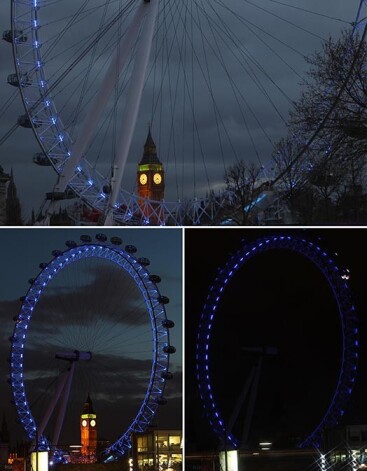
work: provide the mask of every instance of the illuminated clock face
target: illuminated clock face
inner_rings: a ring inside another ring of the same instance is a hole
[[[162,176],[158,173],[155,173],[153,177],[153,180],[155,184],[160,184],[162,180]]]
[[[90,422],[90,424],[93,428],[94,426],[95,428],[96,422],[93,418]]]
[[[87,420],[84,419],[82,422],[82,426],[85,427],[87,426]]]
[[[140,182],[143,186],[144,185],[147,183],[147,175],[143,173],[143,174],[140,175]]]

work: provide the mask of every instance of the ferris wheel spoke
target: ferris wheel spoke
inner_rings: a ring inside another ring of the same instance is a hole
[[[304,8],[298,7],[298,6],[276,0],[267,0],[272,3],[277,4],[284,6],[301,11],[320,17],[323,17],[327,19],[332,20],[343,23],[348,25],[352,25],[352,22],[339,18],[328,15],[323,14],[319,12],[312,11]]]
[[[68,127],[70,135],[73,136],[75,128],[77,121],[80,116],[80,112],[82,107],[83,101],[86,94],[87,85],[92,71],[93,64],[94,64],[97,51],[97,46],[96,44],[92,51],[88,64],[87,69],[87,73],[85,73],[83,78],[81,90],[76,108],[71,118],[72,120],[72,125]],[[110,2],[106,2],[104,10],[103,10],[99,25],[98,32],[101,31],[107,14],[107,10]]]
[[[213,26],[217,28],[216,31],[221,40],[228,50],[236,59],[240,63],[243,70],[249,77],[258,89],[259,91],[271,105],[282,121],[286,124],[286,120],[282,115],[272,99],[269,93],[258,76],[256,70],[274,86],[290,104],[292,101],[285,91],[278,86],[271,76],[247,48],[240,46],[239,48],[239,55],[233,52],[234,46],[241,43],[238,38],[234,37],[233,34],[226,25],[222,26],[219,21],[221,19],[218,17],[218,21],[214,22]],[[223,39],[225,38],[229,40],[229,43]],[[218,33],[224,33],[224,36],[218,34]]]
[[[322,39],[320,40],[325,41],[328,39],[316,34],[309,30],[279,15],[278,15],[272,11],[266,9],[257,4],[256,4],[249,0],[241,0],[244,2],[268,14],[269,15],[274,17],[286,23],[295,28],[307,33],[308,34],[317,38],[318,39]]]
[[[207,67],[207,79],[209,84],[211,101],[212,100],[216,118],[217,132],[220,143],[221,153],[223,153],[222,140],[221,142],[220,135],[219,125],[217,117],[218,115],[222,126],[233,151],[236,159],[238,161],[238,157],[229,137],[228,131],[223,119],[220,114],[219,107],[215,99],[215,95],[212,90],[212,86],[211,86],[209,69],[207,61],[207,56],[205,48],[205,44],[208,44],[208,39],[203,34],[199,14],[198,19],[199,27],[201,34],[202,41],[205,58],[205,62]],[[243,122],[256,156],[261,164],[261,160],[258,151],[255,145],[254,139],[249,126],[248,121],[244,113],[239,101],[238,96],[236,92],[232,86],[232,91],[236,99],[238,106]],[[212,35],[215,42],[218,48],[218,43],[216,35],[214,33],[211,22],[212,21],[208,16],[203,10],[203,2],[201,2],[201,9],[207,22]],[[227,68],[224,63],[223,56],[221,55],[220,59],[225,70],[227,71]],[[221,159],[224,160],[224,155]],[[228,77],[230,75],[226,72]]]

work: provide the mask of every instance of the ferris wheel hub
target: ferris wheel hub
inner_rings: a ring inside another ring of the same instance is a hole
[[[57,359],[59,359],[69,361],[77,361],[81,360],[86,361],[90,361],[92,358],[92,354],[89,350],[88,352],[75,350],[73,351],[66,351],[56,352],[55,357]]]

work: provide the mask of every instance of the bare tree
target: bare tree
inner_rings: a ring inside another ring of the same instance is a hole
[[[241,160],[236,163],[227,169],[224,177],[227,189],[227,191],[233,193],[233,207],[232,214],[239,222],[242,225],[255,224],[254,216],[256,205],[256,201],[261,191],[262,183],[260,177],[262,168],[252,163],[248,163],[243,160]]]
[[[359,38],[346,30],[338,40],[330,39],[324,43],[322,51],[314,53],[308,60],[310,66],[307,83],[301,97],[295,104],[295,109],[290,116],[290,134],[297,137],[296,141],[304,145],[318,129],[318,134],[300,160],[296,159],[297,164],[289,164],[296,152],[287,141],[281,141],[273,158],[278,165],[284,164],[291,167],[284,183],[288,183],[288,191],[293,201],[297,198],[298,188],[312,185],[322,207],[314,208],[318,218],[335,222],[336,215],[331,209],[338,206],[338,200],[343,199],[344,215],[346,214],[346,200],[350,204],[348,221],[358,212],[356,205],[360,204],[361,189],[365,187],[366,181],[367,122],[367,44]],[[357,196],[345,198],[345,194]],[[295,186],[291,187],[291,181]],[[328,119],[324,122],[326,115]]]

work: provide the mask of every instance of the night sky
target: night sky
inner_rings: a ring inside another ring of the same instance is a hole
[[[225,169],[240,159],[266,165],[276,142],[287,134],[286,122],[293,101],[298,98],[309,67],[304,58],[320,48],[329,35],[336,37],[355,20],[360,0],[308,0],[306,8],[303,0],[280,2],[272,0],[222,2],[161,0],[157,32],[153,46],[148,78],[122,186],[129,191],[134,191],[137,164],[141,158],[149,124],[166,172],[166,201],[205,196],[209,190],[223,189]],[[97,0],[87,2],[88,13],[53,45],[53,38],[78,7],[73,0],[65,1],[62,9],[51,1],[51,9],[40,9],[40,29],[41,51],[45,56],[45,71],[50,84],[68,68],[71,59],[94,36],[103,8],[107,4],[107,18],[116,12],[116,4],[125,5],[127,1],[102,3]],[[32,155],[40,149],[31,129],[18,128],[0,149],[0,163],[8,173],[13,168],[25,219],[29,219],[32,208],[39,209],[47,191],[51,191],[56,181],[55,172],[49,167],[39,167],[32,162]],[[90,58],[88,54],[53,94],[57,108],[72,137],[76,138],[84,121],[89,118],[88,105],[102,84],[108,58],[118,33],[114,28],[110,30],[105,53],[98,50],[80,113],[74,127],[74,110],[78,109],[79,95]],[[0,72],[0,136],[4,135],[24,111],[18,90],[7,84],[7,76],[14,72],[11,44],[0,41]],[[115,100],[113,93],[107,111],[98,127],[98,132],[88,153],[89,159],[104,176],[111,170],[114,139],[110,119]],[[10,28],[10,2],[2,2],[0,6],[0,31]],[[117,108],[117,136],[121,128],[121,114],[125,93]],[[50,58],[46,53],[51,43],[54,47]]]
[[[254,358],[243,353],[240,347],[277,347],[278,356],[264,358],[249,443],[254,446],[261,440],[272,440],[276,447],[292,446],[310,434],[326,411],[338,380],[342,340],[337,306],[327,282],[315,266],[303,256],[286,251],[275,250],[257,256],[245,264],[231,281],[218,308],[211,345],[211,368],[214,396],[226,421],[254,363]],[[343,423],[348,424],[367,423],[367,409],[364,398],[367,390],[367,384],[364,376],[367,323],[365,318],[366,300],[364,269],[366,260],[365,244],[367,233],[363,230],[350,229],[312,230],[223,230],[187,230],[185,242],[186,272],[185,332],[186,336],[186,429],[187,450],[215,449],[217,444],[202,410],[194,374],[194,353],[198,320],[210,286],[216,272],[241,246],[241,240],[251,241],[259,237],[280,232],[302,234],[315,240],[330,253],[337,252],[336,262],[341,267],[349,268],[351,273],[350,286],[354,294],[360,322],[360,350],[359,373],[355,388],[345,413]],[[241,421],[234,430],[239,437]]]
[[[115,439],[125,430],[137,412],[148,385],[152,347],[150,323],[141,295],[123,271],[108,268],[112,265],[89,259],[82,264],[74,263],[54,278],[40,299],[29,327],[24,362],[26,393],[38,424],[50,399],[49,390],[55,387],[57,372],[65,368],[65,362],[53,360],[54,351],[79,349],[94,352],[92,363],[81,362],[77,364],[67,413],[60,443],[79,442],[79,417],[88,393],[90,393],[99,422],[99,438]],[[27,292],[29,279],[38,275],[38,263],[50,260],[52,249],[64,249],[66,240],[79,240],[80,234],[88,234],[92,236],[101,231],[96,229],[52,229],[16,230],[9,229],[0,231],[2,284],[0,290],[1,341],[1,376],[0,391],[1,401],[0,414],[5,413],[13,444],[24,437],[23,430],[15,423],[16,416],[14,408],[10,403],[10,388],[6,381],[8,374],[9,343],[8,338],[12,334],[13,320],[20,306],[19,298]],[[181,230],[103,230],[110,237],[116,234],[123,239],[123,243],[136,245],[138,249],[137,256],[149,258],[151,263],[147,270],[161,276],[160,293],[171,298],[167,308],[167,317],[175,322],[175,328],[170,331],[170,343],[176,347],[177,353],[171,356],[170,370],[174,373],[174,378],[167,386],[165,394],[169,404],[161,407],[155,421],[156,426],[163,428],[180,428],[182,419],[182,324],[181,319],[182,275]]]

